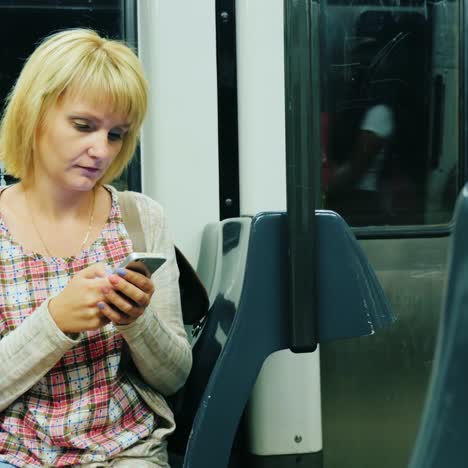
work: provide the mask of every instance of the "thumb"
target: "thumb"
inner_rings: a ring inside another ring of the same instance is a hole
[[[105,264],[101,263],[96,263],[86,268],[85,268],[76,274],[84,278],[89,279],[93,279],[97,277],[106,278],[110,273],[107,266]]]

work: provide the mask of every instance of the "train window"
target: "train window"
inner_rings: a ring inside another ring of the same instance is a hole
[[[428,2],[424,0],[401,2],[332,0],[323,8],[321,68],[322,182],[326,207],[337,211],[353,226],[413,225],[444,224],[450,222],[459,185],[459,63],[458,44],[460,40],[459,23],[460,7],[458,2]]]
[[[52,0],[46,1],[32,0],[28,1],[6,0],[0,0],[0,43],[4,45],[0,50],[0,101],[2,108],[6,97],[14,83],[25,61],[40,40],[46,36],[56,31],[68,28],[77,27],[92,28],[109,38],[122,39],[124,34],[124,0]],[[112,183],[119,189],[126,189],[128,185],[127,171],[118,179]],[[11,183],[15,180],[2,170],[0,171],[1,183]]]

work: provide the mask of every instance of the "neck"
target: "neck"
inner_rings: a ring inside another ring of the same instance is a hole
[[[79,190],[68,190],[50,183],[42,183],[38,181],[33,181],[26,183],[22,181],[18,184],[20,190],[26,198],[31,210],[33,210],[37,217],[41,216],[51,222],[56,221],[62,221],[68,218],[89,218],[90,208],[94,195],[93,191],[97,191],[98,187],[88,190],[83,191]]]

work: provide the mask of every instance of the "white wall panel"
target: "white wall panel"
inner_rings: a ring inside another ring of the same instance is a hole
[[[240,200],[241,214],[252,214],[267,210],[286,210],[286,204],[284,80],[283,23],[283,0],[261,0],[249,1],[244,0],[236,2],[238,93],[239,131]]]
[[[215,7],[214,0],[139,0],[138,7],[139,51],[150,85],[151,96],[149,113],[142,132],[142,174],[143,192],[161,203],[167,212],[171,231],[176,243],[195,266],[197,260],[202,230],[205,224],[219,220],[217,93]]]

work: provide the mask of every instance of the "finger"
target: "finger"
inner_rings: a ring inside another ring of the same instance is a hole
[[[89,323],[89,327],[88,330],[96,330],[101,328],[110,323],[110,319],[103,315],[94,311],[91,311],[91,314],[92,318]]]
[[[108,278],[93,278],[84,280],[86,283],[86,287],[89,294],[90,299],[94,305],[99,301],[104,299],[106,293],[113,289],[113,287]]]
[[[144,309],[137,304],[133,303],[129,298],[124,296],[120,293],[111,289],[105,296],[105,302],[112,307],[115,307],[119,312],[127,315],[133,318],[137,318],[143,313]]]
[[[154,290],[154,285],[151,279],[147,277],[141,273],[127,269],[121,268],[117,268],[113,276],[119,275],[117,276],[121,277],[126,279],[125,280],[134,285],[139,289],[149,294],[152,294]]]
[[[129,316],[119,312],[111,307],[107,304],[101,301],[98,305],[99,310],[103,317],[108,322],[110,321],[118,325],[125,325],[130,323],[135,320]]]
[[[126,276],[125,279],[117,275],[113,274],[114,275],[109,276],[109,281],[113,289],[119,292],[128,298],[136,304],[142,307],[146,307],[149,303],[152,295],[147,293],[133,284],[127,281]]]
[[[105,264],[101,263],[96,263],[86,268],[85,268],[76,274],[84,278],[92,279],[93,278],[100,277],[104,278],[108,276],[107,268]]]

